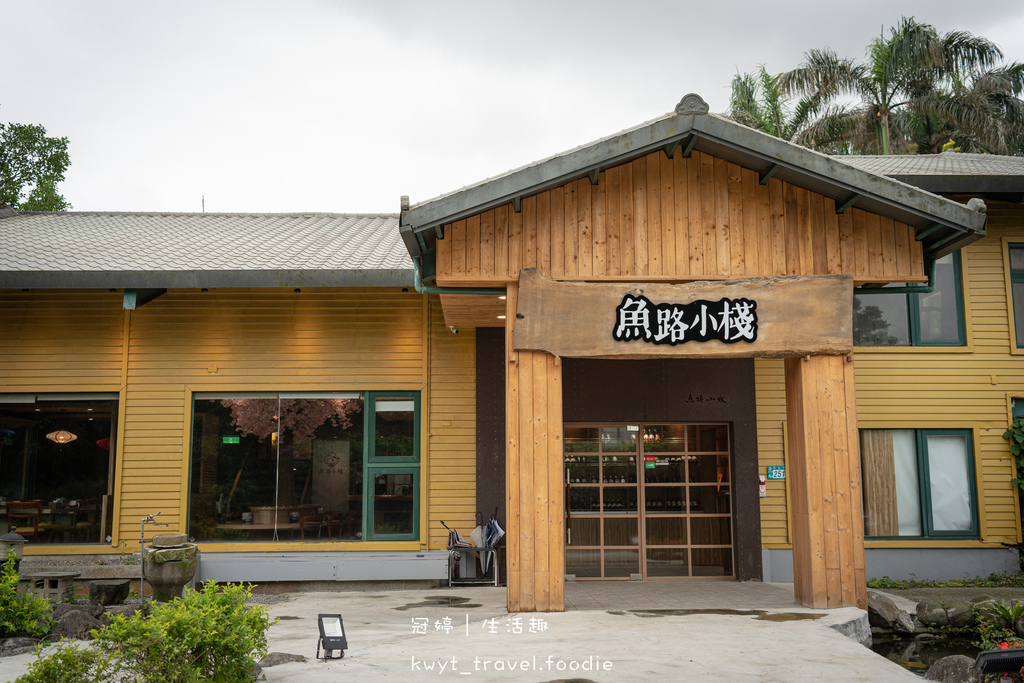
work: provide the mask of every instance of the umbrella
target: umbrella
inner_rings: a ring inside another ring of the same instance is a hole
[[[472,543],[463,536],[458,530],[450,528],[442,521],[441,522],[442,526],[449,530],[448,544],[447,548],[451,550],[459,548],[468,548],[472,547]]]
[[[477,510],[476,515],[479,521],[475,529],[471,532],[469,536],[476,548],[483,548],[485,544],[486,527],[482,522],[482,514]],[[484,558],[480,552],[476,553],[478,561],[482,569],[486,572]]]
[[[500,526],[496,519],[493,515],[488,521],[485,536],[485,547],[493,549],[496,545],[505,534],[504,530]],[[485,553],[483,570],[485,574],[488,570],[492,553]]]

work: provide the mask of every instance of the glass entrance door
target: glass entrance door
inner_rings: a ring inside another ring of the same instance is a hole
[[[566,571],[579,579],[680,578],[733,577],[728,425],[720,424],[565,425],[566,545]]]

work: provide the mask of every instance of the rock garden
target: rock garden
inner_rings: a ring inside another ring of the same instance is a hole
[[[205,584],[198,590],[185,589],[181,596],[165,602],[146,602],[143,607],[137,596],[129,597],[129,580],[90,582],[89,597],[57,603],[19,588],[19,578],[12,556],[4,563],[0,575],[0,658],[36,650],[38,657],[16,683],[46,683],[60,681],[99,683],[111,680],[196,682],[210,680],[232,683],[258,679],[262,666],[277,664],[282,655],[267,657],[266,632],[271,623],[264,605],[250,604],[251,594],[246,586]]]
[[[869,621],[872,627],[873,649],[908,668],[925,674],[925,679],[950,683],[963,683],[979,681],[973,667],[975,655],[980,651],[1024,647],[1024,599],[992,596],[978,590],[957,594],[953,591],[919,600],[911,599],[869,589]],[[1024,680],[1018,673],[1013,681]],[[996,675],[992,681],[1001,680]]]

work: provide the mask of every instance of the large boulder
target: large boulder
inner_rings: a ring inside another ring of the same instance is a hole
[[[107,606],[108,605],[118,605],[122,604],[129,594],[131,581],[130,579],[122,579],[120,580],[95,580],[89,582],[89,593],[90,601],[95,605]]]
[[[24,637],[12,637],[0,639],[0,657],[12,656],[27,653],[33,651],[40,641],[34,638]]]
[[[873,591],[868,591],[868,612],[870,625],[905,634],[914,633],[914,619],[906,612],[901,609],[886,595]]]
[[[964,655],[951,655],[938,660],[930,666],[925,676],[925,680],[947,683],[973,683],[978,680],[977,673],[974,668],[974,660]]]
[[[66,612],[57,622],[53,630],[53,635],[62,638],[69,638],[81,640],[88,640],[92,638],[91,630],[100,629],[104,626],[99,620],[80,610]]]
[[[946,611],[939,603],[923,602],[918,604],[916,614],[918,621],[925,626],[933,628],[940,628],[948,625],[949,621]]]
[[[82,612],[94,618],[98,619],[104,612],[104,608],[99,605],[85,605],[69,603],[60,603],[53,608],[52,617],[55,622],[63,618],[66,614],[76,611]]]
[[[975,616],[972,605],[967,603],[955,603],[946,610],[950,626],[956,628],[968,628],[974,625],[975,621]]]

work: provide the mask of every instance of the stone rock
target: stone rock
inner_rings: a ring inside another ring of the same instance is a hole
[[[964,655],[951,655],[938,660],[930,666],[925,676],[925,680],[934,681],[939,681],[943,683],[972,683],[977,681],[977,675],[974,669],[974,660]]]
[[[198,561],[198,545],[191,543],[187,543],[182,547],[166,549],[161,549],[148,546],[143,551],[143,568],[146,580],[153,589],[153,596],[156,601],[165,602],[182,597],[182,588],[194,578]]]
[[[995,602],[995,598],[984,594],[980,594],[971,598],[970,601],[972,603]]]
[[[902,610],[887,596],[874,591],[868,591],[868,607],[869,621],[871,625],[891,630],[900,633],[909,634],[914,632],[914,622],[908,613]]]
[[[939,637],[932,633],[927,632],[925,633],[919,633],[915,635],[915,640],[919,642],[931,642],[937,640]]]
[[[188,543],[187,535],[183,533],[163,533],[154,535],[151,545],[157,548],[173,548],[181,546]]]
[[[259,664],[253,664],[251,671],[252,680],[258,680],[262,677],[263,671],[263,667]]]
[[[949,625],[955,628],[967,628],[973,625],[975,621],[975,617],[971,605],[966,603],[957,603],[952,605],[946,610],[949,621]]]
[[[59,621],[67,614],[74,611],[83,612],[94,618],[98,619],[102,614],[104,610],[103,606],[99,605],[88,605],[69,603],[60,603],[53,608],[52,613],[52,617],[54,621]]]
[[[258,663],[260,667],[266,668],[286,663],[295,662],[306,662],[306,657],[302,655],[278,652],[271,652]]]
[[[129,594],[131,581],[127,578],[122,580],[92,581],[89,582],[89,595],[91,602],[95,605],[107,606],[108,605],[118,605],[122,604]]]
[[[26,637],[12,637],[0,639],[0,657],[11,656],[31,652],[39,643],[38,639]]]
[[[80,610],[66,612],[56,623],[53,630],[53,635],[59,638],[71,638],[81,640],[87,640],[92,639],[91,629],[100,629],[104,626],[99,620]]]
[[[860,615],[856,618],[829,625],[835,630],[851,639],[865,646],[870,648],[872,644],[872,630],[869,624],[868,615],[861,610],[857,610]]]
[[[949,622],[946,611],[942,606],[937,603],[929,602],[923,602],[918,604],[916,612],[917,619],[924,625],[930,627],[940,627],[947,626]]]
[[[146,547],[144,551],[144,561],[147,567],[152,563],[180,562],[194,557],[196,553],[196,545],[189,545],[187,546],[168,548],[160,548]]]

